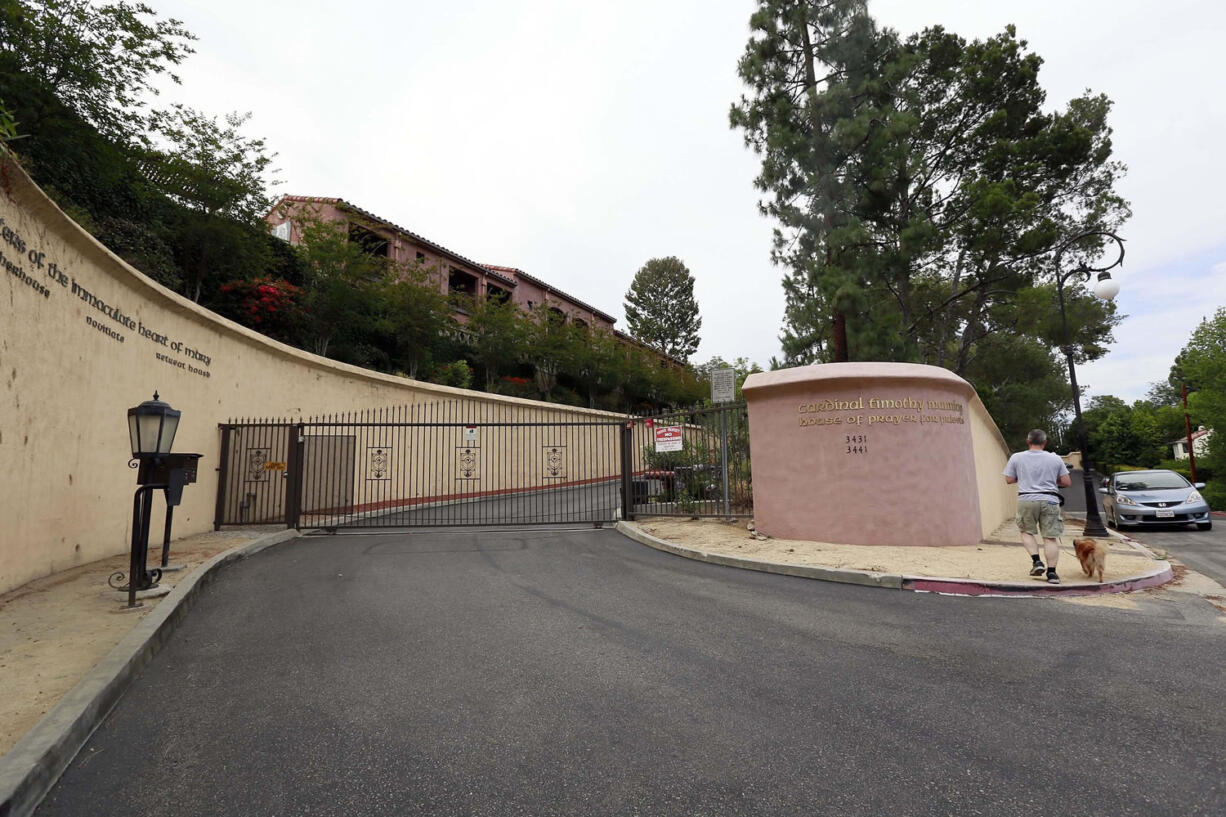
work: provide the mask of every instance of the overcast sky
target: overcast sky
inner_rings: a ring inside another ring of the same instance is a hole
[[[783,305],[781,270],[770,264],[771,223],[757,212],[756,158],[728,126],[728,107],[743,92],[734,68],[747,40],[752,0],[628,0],[600,4],[573,0],[331,1],[147,0],[161,15],[180,18],[200,39],[169,98],[212,113],[252,111],[249,133],[267,138],[280,169],[278,193],[338,196],[477,261],[518,267],[617,317],[624,330],[622,300],[636,270],[649,258],[676,254],[694,272],[703,325],[698,359],[745,356],[764,365],[778,354]],[[1165,374],[1196,323],[1226,302],[1226,180],[1220,147],[1226,126],[1219,52],[1226,35],[1226,3],[1172,0],[1157,5],[1137,0],[869,0],[877,20],[906,34],[937,23],[967,37],[989,37],[1011,22],[1045,61],[1040,77],[1052,108],[1089,88],[1112,98],[1115,155],[1130,167],[1121,189],[1135,214],[1121,232],[1128,242],[1119,303],[1127,316],[1110,355],[1078,372],[1090,391],[1136,399]]]

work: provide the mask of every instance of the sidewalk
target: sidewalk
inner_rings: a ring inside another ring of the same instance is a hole
[[[116,571],[128,572],[129,558],[126,554],[73,568],[35,581],[0,596],[0,688],[6,693],[0,697],[0,755],[4,754],[96,664],[116,646],[138,622],[156,608],[161,599],[146,599],[141,608],[127,612],[127,595],[107,586],[107,578]],[[172,587],[215,554],[249,542],[278,527],[203,533],[171,543],[170,563],[184,565],[184,570],[165,573],[161,586]],[[160,545],[150,548],[150,568],[160,563]]]
[[[1071,541],[1081,536],[1085,522],[1067,518],[1057,567],[1062,583],[1057,587],[1028,575],[1032,562],[1022,546],[1014,521],[1006,522],[978,545],[957,547],[862,546],[766,538],[749,529],[744,521],[730,524],[714,519],[698,520],[672,517],[642,517],[631,525],[649,536],[691,552],[771,565],[821,568],[836,571],[855,571],[881,580],[857,582],[882,586],[902,586],[906,578],[949,579],[989,586],[997,585],[1015,592],[1047,594],[1052,591],[1095,592],[1106,589],[1118,592],[1129,589],[1140,577],[1152,577],[1167,565],[1144,546],[1129,539],[1112,537],[1108,542],[1109,551],[1105,567],[1103,585],[1083,574]]]

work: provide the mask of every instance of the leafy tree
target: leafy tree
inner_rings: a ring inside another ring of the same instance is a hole
[[[406,372],[410,378],[416,379],[420,373],[428,369],[434,360],[450,353],[447,340],[456,331],[448,300],[431,281],[428,270],[419,265],[396,269],[394,281],[387,288],[385,295],[388,313],[387,326],[390,348],[389,353],[393,366]],[[452,374],[447,375],[453,379],[463,376]]]
[[[524,323],[524,334],[523,359],[532,366],[534,380],[541,399],[550,400],[557,385],[560,372],[574,370],[578,349],[582,341],[577,335],[575,326],[567,322],[565,316],[551,309],[535,308]]]
[[[156,112],[150,117],[151,127],[167,147],[142,151],[140,164],[145,177],[159,190],[181,206],[176,209],[173,226],[176,240],[176,254],[185,273],[185,294],[198,303],[208,279],[221,280],[268,266],[272,241],[261,219],[271,203],[267,194],[272,156],[267,154],[264,140],[246,137],[240,130],[251,115],[228,114],[222,121],[177,104],[167,112]]]
[[[1012,350],[999,337],[1010,335],[1050,345],[1064,343],[1054,323],[1053,250],[1062,238],[1089,228],[1115,228],[1129,213],[1113,189],[1123,167],[1112,161],[1107,98],[1086,94],[1056,113],[1046,113],[1038,73],[1041,62],[1010,29],[995,37],[969,42],[937,27],[907,38],[876,27],[860,0],[760,0],[739,71],[752,92],[732,108],[731,121],[763,160],[757,186],[768,195],[761,208],[778,222],[772,259],[785,267],[786,320],[782,344],[789,364],[854,358],[932,362],[973,378],[976,370],[999,370],[1009,361],[987,359]],[[1077,357],[1089,360],[1104,353],[1115,319],[1113,305],[1095,302],[1074,283],[1066,289]],[[1058,409],[1055,390],[1046,386],[1025,398],[1051,398],[1034,417],[1050,416]],[[1100,247],[1090,241],[1071,249],[1067,261],[1093,256]],[[1045,373],[1056,368],[1035,358]]]
[[[1148,400],[1139,400],[1129,405],[1119,398],[1111,395],[1094,396],[1083,414],[1092,451],[1096,459],[1104,464],[1143,467],[1156,467],[1171,454],[1168,442],[1184,435],[1184,421],[1182,410],[1172,406],[1158,405]]]
[[[146,4],[122,2],[96,4],[86,0],[9,0],[0,6],[0,75],[5,76],[6,92],[16,99],[35,100],[22,118],[27,133],[41,133],[47,116],[59,116],[54,107],[44,107],[50,98],[79,116],[110,141],[121,144],[148,141],[148,97],[157,94],[153,79],[164,74],[176,83],[180,82],[172,69],[194,51],[189,44],[196,39],[177,19],[158,20]]]
[[[694,278],[683,262],[672,256],[650,260],[636,273],[624,303],[630,334],[644,343],[682,361],[686,360],[698,347],[700,340],[698,333],[702,323],[693,291]]]
[[[484,375],[484,391],[493,391],[497,376],[521,360],[524,356],[525,338],[527,332],[526,319],[512,301],[508,300],[481,299],[462,297],[456,302],[467,315],[467,320],[460,330],[469,353]]]
[[[13,140],[17,137],[17,123],[13,116],[5,106],[3,100],[4,99],[0,99],[0,144]]]
[[[572,376],[586,394],[588,407],[596,408],[599,395],[609,395],[614,406],[620,401],[622,388],[626,377],[623,353],[623,342],[610,332],[600,329],[585,332],[576,346]]]
[[[224,124],[179,105],[160,111],[151,105],[160,75],[178,81],[172,71],[192,50],[193,36],[175,19],[159,20],[147,5],[124,2],[97,4],[80,0],[13,0],[0,4],[0,74],[22,132],[18,147],[33,178],[76,220],[119,255],[155,279],[209,306],[222,303],[218,287],[223,281],[283,276],[282,257],[259,221],[267,204],[264,190],[269,160],[261,141],[243,137],[238,130],[246,118],[229,116]]]
[[[1189,405],[1201,423],[1215,432],[1210,439],[1205,464],[1217,474],[1226,473],[1226,307],[1222,307],[1210,318],[1206,318],[1199,324],[1178,356],[1176,365],[1186,379],[1190,390]]]
[[[391,274],[386,259],[366,253],[360,245],[349,240],[347,223],[326,220],[304,210],[294,215],[302,230],[302,240],[297,248],[306,276],[304,303],[306,335],[309,351],[359,365],[369,365],[378,355],[371,338],[374,332],[388,327],[385,323],[388,312],[386,296]]]

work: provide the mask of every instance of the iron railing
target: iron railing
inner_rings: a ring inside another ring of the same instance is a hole
[[[633,421],[630,444],[636,460],[631,492],[631,515],[706,517],[751,516],[753,507],[747,412],[743,402],[668,411]]]
[[[222,464],[224,486],[219,486],[217,526],[261,521],[279,515],[289,527],[325,528],[444,526],[557,523],[601,523],[614,521],[622,510],[622,417],[557,408],[453,401],[320,416],[298,423],[232,423],[222,425],[223,449],[230,453],[230,461]],[[283,480],[267,474],[284,468]]]
[[[289,527],[321,529],[603,523],[640,514],[726,517],[752,514],[747,424],[744,403],[672,411],[642,418],[556,407],[452,401],[325,415],[298,421],[267,419],[233,421],[221,425],[221,451],[215,527],[282,522]]]

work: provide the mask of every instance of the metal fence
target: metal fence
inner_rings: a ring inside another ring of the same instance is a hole
[[[282,522],[289,527],[333,529],[349,528],[604,523],[636,515],[735,516],[752,513],[745,404],[688,409],[646,417],[595,414],[566,408],[471,403],[454,401],[321,416],[298,422],[269,419],[239,420],[220,425],[222,450],[214,527]]]
[[[747,410],[743,402],[669,411],[637,419],[632,424],[631,445],[636,461],[631,490],[631,514],[638,515],[702,517],[751,516],[753,507]]]
[[[290,527],[324,528],[504,525],[550,523],[602,523],[615,521],[622,506],[622,418],[610,414],[607,418],[565,409],[465,403],[455,401],[322,416],[297,423],[241,422],[222,424],[223,458],[216,526],[282,520]]]

